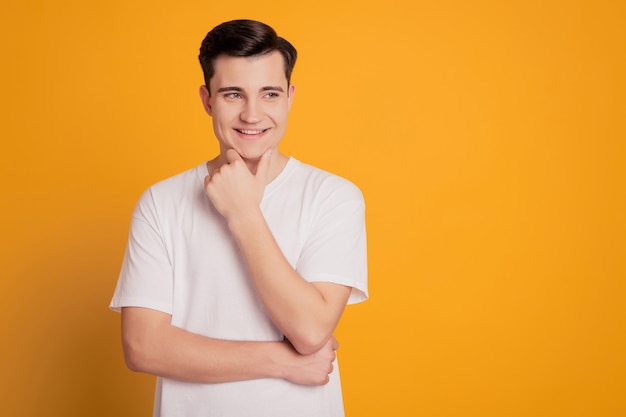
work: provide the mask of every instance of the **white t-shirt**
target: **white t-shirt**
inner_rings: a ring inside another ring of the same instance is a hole
[[[205,163],[197,167],[155,184],[142,195],[133,213],[127,249],[111,308],[117,311],[126,306],[145,307],[172,314],[172,325],[212,338],[252,341],[279,341],[284,337],[267,315],[256,293],[239,250],[222,216],[217,212],[204,192],[203,182],[207,172]],[[302,278],[310,282],[332,282],[352,287],[349,304],[367,299],[367,275],[366,244],[363,197],[358,188],[346,180],[290,158],[282,172],[266,187],[261,206],[266,221],[285,257]],[[187,383],[158,377],[155,399],[154,416],[169,417],[230,417],[335,417],[344,415],[338,369],[336,365],[329,384],[317,387],[298,385],[278,378],[214,384]]]

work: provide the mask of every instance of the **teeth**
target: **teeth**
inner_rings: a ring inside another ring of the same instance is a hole
[[[240,132],[245,134],[252,135],[259,134],[263,132],[265,130],[250,130],[238,129]]]

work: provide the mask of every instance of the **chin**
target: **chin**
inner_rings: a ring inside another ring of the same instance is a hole
[[[241,151],[237,149],[235,149],[244,160],[258,160],[263,154],[263,152],[257,151]]]
[[[262,147],[264,148],[250,149],[239,149],[235,148],[235,149],[244,160],[255,161],[259,160],[262,156],[270,147]]]

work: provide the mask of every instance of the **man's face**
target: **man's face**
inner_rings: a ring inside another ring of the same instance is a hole
[[[294,87],[288,85],[284,71],[284,61],[282,56],[277,50],[269,54],[253,57],[234,57],[223,55],[216,59],[214,65],[215,72],[210,82],[210,97],[206,90],[201,90],[201,94],[206,111],[213,119],[214,132],[219,141],[221,154],[232,148],[238,152],[244,160],[255,161],[269,149],[276,149],[286,130],[287,118],[293,97]]]

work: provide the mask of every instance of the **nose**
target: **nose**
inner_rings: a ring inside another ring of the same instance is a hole
[[[262,115],[262,111],[260,103],[255,100],[246,100],[244,106],[240,115],[241,120],[247,123],[255,123],[261,121]]]

